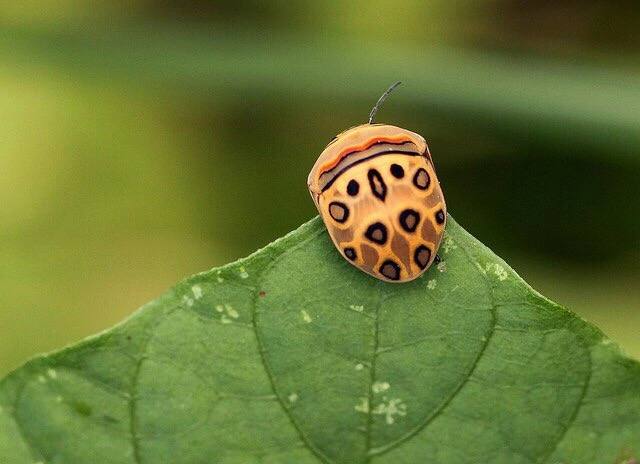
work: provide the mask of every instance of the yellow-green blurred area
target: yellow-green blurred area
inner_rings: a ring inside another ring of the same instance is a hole
[[[640,358],[640,8],[635,1],[575,0],[467,0],[318,2],[314,1],[127,1],[35,0],[0,4],[0,373],[5,373],[36,353],[60,347],[112,325],[184,277],[243,256],[292,229],[316,214],[306,189],[306,175],[318,154],[337,132],[365,121],[372,104],[391,82],[404,81],[379,112],[378,120],[416,130],[427,138],[452,215],[472,233],[502,256],[535,288],[596,324],[631,354]]]

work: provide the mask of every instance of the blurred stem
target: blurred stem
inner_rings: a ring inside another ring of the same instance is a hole
[[[162,90],[181,89],[198,99],[222,96],[240,98],[247,94],[265,94],[300,102],[301,107],[309,97],[320,100],[328,97],[374,99],[394,80],[405,81],[405,89],[394,96],[395,101],[420,106],[433,113],[452,113],[498,132],[514,134],[520,138],[553,145],[568,155],[580,156],[583,150],[605,152],[611,157],[634,160],[640,145],[640,76],[593,65],[543,62],[477,51],[439,47],[399,47],[375,37],[365,45],[324,38],[320,41],[217,28],[213,30],[181,29],[163,24],[107,32],[85,31],[50,32],[10,29],[1,30],[0,53],[4,53],[3,61],[36,67],[51,65],[85,78],[118,79],[126,85]]]

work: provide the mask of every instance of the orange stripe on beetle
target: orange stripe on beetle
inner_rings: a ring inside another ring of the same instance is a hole
[[[351,146],[341,150],[336,158],[328,162],[320,168],[320,175],[336,167],[343,159],[349,155],[349,154],[366,150],[379,143],[385,143],[385,142],[397,144],[402,143],[409,143],[413,141],[407,137],[401,136],[397,137],[375,137],[357,146]]]

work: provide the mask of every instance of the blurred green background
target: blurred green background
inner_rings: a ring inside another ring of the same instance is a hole
[[[509,262],[532,286],[601,327],[629,353],[640,358],[640,12],[636,1],[574,0],[473,0],[298,2],[139,0],[129,1],[34,0],[2,3],[0,11],[0,374],[9,371],[35,353],[54,349],[112,325],[185,276],[241,257],[292,229],[316,214],[306,190],[306,175],[322,148],[338,131],[363,122],[379,94],[396,79],[404,82],[380,111],[378,120],[412,129],[427,137],[452,214],[460,223]]]

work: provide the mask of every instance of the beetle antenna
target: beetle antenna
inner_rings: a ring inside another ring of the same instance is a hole
[[[397,81],[388,88],[380,97],[370,112],[369,117],[368,124],[372,124],[377,112],[386,99],[389,95],[395,88],[401,84],[401,81]]]

